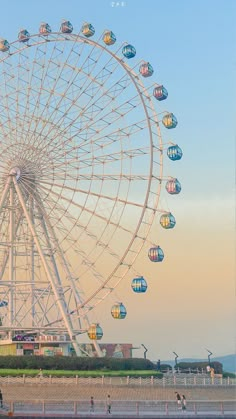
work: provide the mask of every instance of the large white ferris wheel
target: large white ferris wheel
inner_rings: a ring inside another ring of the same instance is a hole
[[[79,338],[82,333],[88,333],[100,355],[98,341],[103,335],[101,326],[90,321],[90,312],[111,293],[128,273],[147,239],[156,215],[160,216],[160,224],[165,228],[174,228],[175,220],[172,214],[158,208],[161,187],[164,181],[167,192],[175,194],[180,192],[181,186],[177,178],[163,177],[163,159],[165,152],[171,160],[180,160],[183,151],[175,144],[163,146],[161,128],[175,128],[178,122],[173,114],[160,109],[161,101],[167,98],[168,93],[164,86],[150,81],[154,70],[149,62],[137,60],[136,49],[128,43],[118,45],[113,31],[107,30],[95,41],[93,25],[84,23],[78,34],[74,34],[72,24],[64,20],[58,32],[53,32],[47,23],[42,23],[37,34],[31,35],[24,29],[19,32],[17,41],[10,43],[4,39],[0,40],[0,308],[0,328],[2,339],[13,340],[20,334],[66,334],[78,354],[80,354]],[[145,292],[147,285],[145,279],[140,275],[132,280],[132,287],[135,292]],[[150,248],[149,259],[154,262],[162,261],[164,256],[161,247],[155,245]],[[121,302],[112,307],[112,317],[120,319],[126,316],[126,308]]]

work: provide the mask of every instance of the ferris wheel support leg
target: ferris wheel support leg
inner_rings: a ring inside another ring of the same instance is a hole
[[[29,213],[28,213],[26,205],[20,189],[16,179],[14,175],[12,176],[16,192],[18,196],[21,205],[30,230],[33,237],[34,241],[36,247],[42,262],[45,272],[50,283],[55,296],[64,321],[64,323],[68,331],[69,336],[72,341],[74,340],[73,331],[69,320],[68,315],[65,311],[64,307],[63,302],[64,297],[60,291],[59,293],[53,278],[50,271],[48,264],[46,260],[38,238],[33,224]]]
[[[99,345],[97,341],[95,340],[93,343],[96,351],[99,357],[103,357],[103,354]]]
[[[9,190],[11,182],[11,179],[8,178],[5,186],[1,196],[0,203],[0,213],[4,204]]]
[[[51,243],[47,228],[47,219],[46,215],[42,210],[41,205],[43,205],[41,199],[40,201],[40,207],[37,203],[37,208],[38,212],[40,215],[40,220],[42,228],[44,232],[44,235],[46,239],[47,245],[50,251],[50,255],[52,262],[54,272],[59,286],[62,286],[61,280],[58,269],[54,254],[53,248]],[[73,340],[73,345],[77,356],[81,355],[81,352],[75,338]],[[65,300],[63,297],[63,301],[64,309],[68,314],[69,310]],[[56,249],[58,249],[58,243],[53,243],[56,244]],[[70,321],[71,331],[73,328]],[[37,195],[37,199],[36,203],[39,199]],[[46,218],[46,223],[45,221]]]
[[[0,203],[0,214],[1,212],[7,197],[7,195],[9,191],[11,181],[12,180],[8,178],[5,186],[1,196]],[[5,253],[2,264],[1,269],[0,276],[0,280],[1,280],[4,274],[6,268],[7,262],[9,258],[9,249],[5,251]]]
[[[14,187],[13,183],[11,183],[10,188],[10,206],[9,227],[9,241],[10,245],[9,252],[9,282],[12,284],[9,296],[9,303],[8,307],[9,313],[9,321],[11,328],[13,324],[14,307],[13,306],[14,302],[13,298],[14,298],[13,294],[14,270]],[[8,333],[8,338],[12,340],[12,331],[11,329]]]
[[[2,264],[0,274],[0,280],[1,280],[4,274],[9,258],[9,251],[8,249],[5,253]],[[19,228],[20,223],[22,215],[22,212],[21,212],[18,218],[18,220],[16,224],[15,232],[15,236],[16,236],[18,228]]]
[[[49,229],[53,239],[54,245],[56,247],[58,255],[60,259],[68,278],[69,278],[71,286],[76,297],[77,302],[82,303],[82,300],[75,285],[74,280],[71,274],[70,270],[68,266],[68,263],[62,251],[58,241],[55,234],[54,230],[45,212],[43,203],[40,198],[40,197],[37,196],[37,201],[40,202],[40,207],[38,204],[38,211],[41,215],[44,225],[44,230],[46,229],[45,222],[46,224],[48,229]],[[101,357],[103,356],[102,352],[99,345],[97,341],[95,341],[94,344],[95,349],[98,356]],[[75,337],[76,341],[74,346],[77,354],[76,345],[78,348],[79,342],[77,342],[78,336]],[[87,325],[88,328],[89,326],[89,321],[86,315],[84,318],[85,322]],[[83,353],[79,350],[80,354],[82,354]]]
[[[31,304],[32,310],[31,314],[32,320],[32,327],[36,326],[35,325],[34,323],[35,315],[35,296],[34,298],[35,292],[35,266],[34,247],[34,239],[32,233],[31,236],[31,245],[30,243],[31,249],[31,292],[32,290],[31,297]],[[34,201],[32,195],[30,198],[30,215],[32,222],[33,225],[34,223]]]
[[[6,185],[4,191],[3,191],[0,203],[0,213],[4,204],[7,194],[7,193],[10,188],[10,184],[12,184],[10,177],[8,177]],[[1,280],[4,274],[9,258],[9,250],[6,250],[5,253],[2,264],[0,274],[0,280]],[[17,217],[17,221],[15,223],[16,217],[16,215],[14,220],[15,228],[14,233],[16,237],[19,226],[22,218],[23,210],[21,209]],[[28,196],[27,199],[28,201]]]

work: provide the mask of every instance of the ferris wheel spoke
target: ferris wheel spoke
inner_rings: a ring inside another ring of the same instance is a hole
[[[89,121],[94,119],[94,114],[95,112],[93,111],[91,116],[90,117],[89,115],[85,121],[85,125],[83,127],[81,120],[82,115],[80,111],[79,115],[77,111],[75,112],[76,118],[74,119],[68,120],[64,129],[65,132],[69,127],[70,130],[75,129],[76,134],[76,138],[79,134],[80,139],[85,140],[87,140],[89,135],[94,135],[97,131],[92,130],[92,124],[89,125]],[[99,132],[100,132],[102,127],[104,129],[109,126],[112,121],[106,121],[102,116],[96,123],[100,122],[99,123],[99,125],[101,125]],[[117,111],[116,109],[115,121],[118,121],[124,114],[119,113],[118,109]],[[103,104],[103,107],[98,108],[98,103],[95,105],[98,109],[96,113],[97,114],[99,114],[99,112],[103,112],[103,109],[109,104]],[[133,107],[129,107],[127,103],[125,107],[124,112],[128,113],[132,108]],[[47,146],[54,143],[55,137],[55,136],[49,140],[49,144],[47,144]],[[74,125],[78,119],[80,117],[80,121],[79,126]],[[65,116],[68,113],[69,109],[68,109],[64,112]],[[88,113],[88,111],[86,107],[84,112],[82,113]],[[115,100],[109,97],[109,103],[113,100]],[[109,114],[107,115],[106,113],[105,117],[109,116]],[[71,138],[67,141],[71,142]],[[73,104],[71,104],[71,106],[76,106]],[[85,134],[82,133],[85,131]],[[60,123],[63,121],[59,121]]]
[[[84,141],[82,142],[86,141],[85,138],[82,137],[81,139]],[[94,136],[95,132],[91,131],[93,132],[90,134]],[[86,138],[88,135],[87,134],[87,130],[86,133]],[[101,130],[98,131],[101,132]],[[127,113],[127,108],[126,111]],[[137,124],[136,126],[138,126]],[[69,139],[68,141],[70,141]],[[105,125],[106,125],[106,124],[105,123]],[[80,136],[81,138],[81,135]],[[95,141],[96,141],[96,140],[95,139]],[[64,145],[65,145],[65,144],[64,143]]]
[[[31,69],[29,67],[28,71],[30,75],[30,79],[27,88],[27,94],[25,99],[23,117],[23,121],[22,128],[26,126],[28,135],[35,132],[35,128],[33,128],[33,125],[37,119],[32,115],[37,115],[37,112],[40,106],[40,98],[43,102],[43,90],[37,88],[38,84],[40,83],[44,84],[48,66],[50,61],[46,62],[47,42],[43,42],[45,43],[41,43],[36,47],[33,61],[33,65]],[[56,44],[54,44],[51,53],[51,57],[55,54]],[[30,138],[28,140],[30,143]]]
[[[113,100],[114,100],[115,97],[119,95],[122,90],[128,86],[123,86],[123,89],[117,91],[115,95],[113,91],[113,96],[111,93],[109,96],[109,103]],[[129,105],[128,107],[128,102],[126,103],[125,101],[125,110],[124,108],[122,112],[126,112],[127,113],[130,109],[128,111]],[[101,111],[103,111],[104,107],[108,105],[108,103],[104,105],[104,102],[101,108],[100,106],[100,109],[98,109],[98,113]],[[94,101],[94,106],[98,107],[98,103],[96,100],[96,106]],[[70,108],[72,105],[75,106],[75,103],[72,103],[70,104]],[[88,114],[88,110],[87,107],[85,107],[85,110]],[[91,118],[88,118],[86,122],[86,128],[87,126],[87,121]],[[125,76],[128,81],[128,77],[126,74]],[[132,105],[132,106],[136,107],[137,106],[136,104]],[[129,81],[129,85],[131,83],[130,79]],[[80,118],[81,118],[81,113],[79,114]],[[68,113],[68,108],[67,111],[64,113]],[[103,98],[104,96],[105,95],[100,96]],[[94,119],[94,114],[93,117],[92,119]],[[107,91],[110,92],[110,91],[111,90]],[[118,112],[117,109],[116,112]],[[78,114],[78,112],[75,113]],[[134,98],[133,100],[135,100]],[[73,101],[75,102],[75,100]]]
[[[92,196],[103,199],[121,203],[127,205],[136,206],[142,208],[143,208],[143,205],[138,203],[138,202],[126,200],[122,199],[118,197],[113,197],[110,195],[104,195],[101,193],[97,193],[90,191],[89,190],[89,195]],[[79,188],[77,189],[70,187],[67,185],[66,185],[62,188],[65,190],[72,191],[77,193],[88,194],[88,192],[87,190],[83,190]],[[56,187],[60,187],[62,185],[54,183],[55,188]],[[51,184],[47,182],[43,182],[43,184],[47,184],[49,185]]]
[[[69,108],[67,108],[66,113],[67,115],[71,108],[77,106],[82,96],[90,97],[90,102],[95,97],[97,93],[100,93],[101,88],[110,76],[112,73],[111,66],[114,72],[119,65],[117,62],[114,68],[114,64],[112,62],[112,57],[109,57],[109,59],[103,67],[98,73],[97,72],[93,78],[92,73],[95,68],[98,62],[104,52],[104,49],[100,49],[99,56],[96,50],[96,45],[94,45],[90,53],[78,71],[77,65],[73,67],[66,62],[65,65],[72,70],[75,74],[70,83],[66,88],[66,90],[61,98],[61,101],[57,104],[57,108],[65,97],[65,93],[69,91],[70,87],[71,86],[75,85],[77,91],[79,92],[74,100],[69,104]],[[85,80],[81,84],[81,80],[76,80],[77,76],[81,74],[85,77],[81,78]],[[84,114],[83,108],[81,108],[82,112],[79,116],[81,119]],[[96,54],[95,58],[91,57],[95,50]],[[98,101],[96,100],[93,105],[94,106]],[[78,115],[78,109],[75,113]]]
[[[90,167],[98,165],[113,164],[114,162],[121,161],[128,159],[132,159],[145,156],[145,155],[149,155],[150,147],[142,147],[144,148],[123,149],[119,151],[107,154],[103,153],[98,153],[98,155],[94,154],[100,148],[94,149],[94,148],[90,151],[83,153],[84,157],[80,158],[76,157],[76,159],[70,158],[70,164],[74,170],[73,163],[79,163],[79,169],[81,170],[84,168]],[[57,170],[64,165],[62,160],[60,164],[54,164],[54,169]],[[154,153],[158,151],[154,149]]]
[[[150,179],[151,178],[147,175],[137,174],[128,174],[122,173],[118,174],[116,173],[112,174],[94,173],[88,173],[84,174],[78,174],[78,176],[74,177],[73,175],[73,177],[68,174],[67,177],[67,182],[70,181],[74,181],[77,185],[78,181],[79,181],[83,180],[91,182],[92,181],[108,181],[109,183],[112,181],[116,181],[116,182],[121,180],[128,181],[146,181]],[[57,176],[57,181],[61,181],[60,187],[61,187],[66,184],[66,180],[62,173],[61,174],[61,178],[58,173]],[[44,180],[42,180],[41,184],[45,184]],[[76,191],[76,187],[75,185],[75,189]]]
[[[82,142],[80,146],[79,142],[77,145],[78,155],[76,155],[75,160],[71,154],[71,149],[66,150],[66,146],[67,140],[63,143],[64,150],[62,154],[59,148],[60,155],[54,152],[54,156],[55,160],[69,156],[71,165],[75,161],[77,162],[78,158],[81,158],[87,154],[91,153],[90,146],[93,145],[93,151],[94,153],[98,150],[101,150],[101,145],[103,150],[108,146],[110,146],[115,143],[119,142],[123,139],[130,138],[133,136],[137,135],[138,132],[143,130],[147,127],[146,120],[141,120],[131,125],[124,126],[115,131],[111,131],[111,132],[97,138],[96,133],[88,139],[81,138]],[[154,144],[152,148],[157,149]],[[53,165],[56,169],[57,164]],[[62,162],[58,164],[63,164],[63,160]],[[81,149],[81,152],[78,151]]]
[[[127,101],[126,99],[123,103],[124,104],[120,104],[115,108],[111,110],[116,114],[113,120],[108,123],[104,118],[109,117],[110,113],[105,115],[99,119],[92,119],[93,123],[89,125],[87,123],[86,126],[86,130],[90,129],[91,130],[92,125],[99,122],[103,121],[103,129],[107,127],[111,122],[116,122],[118,119],[131,111],[141,105],[140,98],[140,90],[138,90],[138,92],[131,100]],[[123,89],[120,89],[117,94],[117,92],[109,97],[112,99],[108,102],[111,103],[123,90],[128,86],[123,86]],[[139,82],[139,89],[143,87]],[[128,77],[126,74],[125,76],[128,81]],[[103,111],[104,108],[102,106],[101,110]],[[91,133],[94,135],[96,131]]]
[[[20,113],[20,109],[22,97],[22,95],[19,101],[19,92],[25,92],[25,85],[26,87],[25,78],[25,73],[27,78],[28,72],[24,72],[22,75],[21,69],[22,69],[21,65],[23,64],[25,67],[26,62],[25,55],[23,54],[19,54],[19,60],[20,64],[18,68],[18,72],[16,86],[16,92],[15,109],[15,113],[16,115]],[[15,129],[16,137],[19,138],[20,138],[19,132],[18,129],[19,125],[17,124],[15,124]],[[22,78],[23,76],[23,80]]]
[[[104,164],[109,165],[109,164],[113,165],[114,162],[120,162],[127,159],[135,159],[138,157],[142,157],[145,155],[149,155],[150,148],[149,147],[145,147],[143,148],[127,149],[123,149],[117,152],[106,154],[102,154],[97,156],[93,155],[89,156],[91,157],[84,158],[80,164],[80,169],[82,169],[88,167],[99,165],[103,166]]]
[[[114,99],[110,99],[109,103],[107,103],[105,108],[101,109],[101,116],[99,113],[94,117],[90,117],[91,123],[86,122],[85,126],[80,129],[79,134],[79,138],[85,141],[97,135],[101,135],[101,132],[109,128],[112,123],[115,124],[124,119],[124,115],[127,116],[131,111],[136,110],[140,105],[140,103],[138,95],[136,95],[130,100],[126,100],[121,104],[119,104],[110,111],[104,114],[103,109],[107,109],[107,107],[111,104]],[[100,118],[95,118],[98,116]]]
[[[66,58],[66,62],[62,64],[60,60],[63,55],[64,57],[64,51],[66,46],[66,42],[63,42],[61,47],[59,49],[57,43],[54,43],[51,53],[51,55],[47,62],[47,66],[44,72],[44,76],[42,80],[36,78],[36,92],[38,92],[38,98],[34,112],[34,114],[36,109],[42,110],[39,114],[38,120],[38,124],[36,124],[34,133],[38,134],[37,128],[41,120],[44,119],[45,112],[53,111],[55,107],[59,106],[58,102],[55,101],[56,89],[62,75],[68,59],[73,55],[73,48],[71,50]],[[76,60],[77,62],[80,56],[79,50],[76,54]],[[51,106],[54,101],[58,105]],[[47,40],[43,43],[48,47]],[[50,119],[53,123],[53,119],[51,115]],[[42,126],[40,133],[42,134],[43,128]],[[39,66],[40,64],[40,60],[36,60],[39,62]],[[84,45],[81,45],[82,50]],[[64,79],[64,83],[66,82]]]
[[[60,76],[56,80],[53,87],[49,92],[49,98],[54,97],[57,86],[60,82],[60,78],[61,76],[62,80],[67,83],[66,87],[63,91],[63,96],[58,93],[60,98],[58,102],[56,108],[52,107],[51,112],[51,116],[50,120],[53,121],[53,117],[61,104],[65,98],[67,92],[72,88],[73,96],[75,96],[75,91],[79,91],[82,90],[87,80],[88,73],[83,70],[83,65],[85,66],[87,62],[91,62],[91,56],[93,49],[91,52],[86,58],[84,62],[78,70],[78,66],[79,60],[82,54],[82,50],[84,49],[84,44],[80,44],[81,49],[75,52],[76,61],[74,66],[70,65],[69,62],[70,55],[66,56],[66,60],[61,68]],[[66,112],[68,113],[72,106],[74,107],[77,106],[77,100],[73,99],[69,104],[69,107]],[[63,80],[62,77],[65,71],[64,69],[69,69],[69,80]],[[100,57],[97,57],[97,60],[93,60],[93,66],[95,66]],[[49,66],[54,65],[53,61],[49,61]],[[79,74],[83,76],[78,80],[77,79]],[[61,126],[60,125],[61,121],[57,121],[57,125]],[[76,48],[78,46],[75,39]],[[50,102],[48,102],[47,107],[48,107]],[[94,80],[92,81],[98,83],[98,82]],[[43,115],[41,113],[41,118]],[[76,113],[78,114],[78,110]]]
[[[4,119],[1,125],[1,128],[5,126],[8,130],[7,129],[8,138],[11,143],[13,143],[14,139],[12,139],[12,135],[13,135],[10,122],[11,120],[11,113],[10,111],[11,107],[9,101],[9,97],[11,92],[12,94],[13,89],[11,89],[11,84],[10,82],[14,76],[13,76],[9,73],[9,65],[4,63],[3,69],[2,73],[4,82],[4,89],[6,93],[6,94],[2,101],[3,105],[2,107],[2,111],[6,111],[3,113],[1,113],[1,118],[5,118]],[[12,90],[8,93],[9,89],[10,89]],[[4,69],[6,65],[7,69]],[[6,112],[6,116],[4,113]]]
[[[78,141],[77,150],[77,154],[75,158],[69,154],[71,154],[71,149],[63,150],[63,154],[59,149],[58,155],[55,151],[54,157],[56,161],[59,159],[60,163],[54,163],[54,168],[63,164],[64,164],[64,160],[60,161],[60,159],[65,158],[66,156],[70,158],[70,165],[78,161],[78,159],[82,160],[82,158],[91,152],[90,146],[93,145],[93,153],[100,151],[106,149],[106,147],[112,146],[113,144],[121,141],[136,135],[140,131],[144,130],[147,126],[146,122],[145,120],[141,120],[131,125],[128,125],[106,134],[99,137],[95,136],[88,140],[84,140],[81,144]],[[66,140],[65,145],[68,140]],[[79,135],[77,138],[79,139]]]
[[[81,210],[83,210],[89,214],[90,214],[103,221],[107,224],[108,221],[106,217],[102,216],[102,215],[97,213],[92,210],[81,205],[79,203],[73,202],[69,199],[66,197],[62,195],[60,195],[54,191],[50,191],[50,193],[56,197],[60,197],[62,200],[62,201],[70,203],[73,207],[78,208]],[[109,220],[109,224],[120,229],[121,231],[132,234],[132,230],[124,227],[118,223]],[[44,187],[43,189],[46,191],[48,191],[48,189]]]
[[[72,224],[72,228],[69,230],[71,235],[72,232],[73,234],[73,228],[74,230],[75,226],[78,228],[87,235],[95,241],[95,244],[108,251],[112,256],[117,258],[119,257],[117,253],[109,247],[108,243],[105,242],[100,238],[104,235],[105,229],[101,232],[100,237],[89,229],[88,224],[89,226],[89,222],[88,221],[87,225],[79,224],[78,226],[77,219],[70,213],[67,218],[68,222]],[[86,256],[88,254],[81,250],[77,250],[77,252],[85,255]],[[70,238],[71,242],[76,243],[76,239],[75,238],[71,236]],[[130,235],[132,234],[132,230],[127,230],[125,231],[130,233]]]

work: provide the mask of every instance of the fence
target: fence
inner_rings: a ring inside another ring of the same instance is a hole
[[[91,377],[81,377],[77,376],[73,377],[56,377],[52,376],[34,377],[26,376],[26,375],[14,377],[10,376],[4,377],[0,377],[0,384],[2,385],[18,384],[25,385],[29,384],[34,385],[42,384],[51,385],[49,384],[58,385],[83,385],[118,386],[154,386],[165,387],[182,386],[186,387],[191,386],[236,386],[236,378],[230,378],[216,377],[212,378],[208,376],[191,374],[169,374],[171,375],[166,375],[162,378],[158,378],[154,376],[148,377],[108,377],[104,376],[95,378]]]
[[[29,401],[20,401],[10,401],[4,406],[4,410],[8,411],[8,416],[15,415],[13,416],[22,415],[26,416],[35,415],[39,416],[52,415],[59,415],[64,417],[68,416],[73,417],[81,414],[102,415],[106,414],[106,406],[105,402],[100,400],[95,401],[94,412],[90,411],[89,401],[61,401],[59,402],[55,400],[47,401],[43,400]],[[157,414],[168,415],[173,413],[180,413],[176,402],[172,401],[129,401],[117,400],[112,402],[111,407],[112,413],[123,417],[130,415],[135,416],[148,415],[149,417],[154,416]],[[213,413],[220,415],[234,415],[236,408],[236,401],[223,400],[221,401],[187,401],[187,412],[193,415]]]

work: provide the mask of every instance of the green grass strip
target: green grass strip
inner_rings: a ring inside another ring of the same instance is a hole
[[[141,370],[133,371],[135,370],[128,371],[130,370],[114,371],[103,371],[99,370],[89,371],[78,371],[56,370],[43,370],[43,376],[64,377],[100,377],[104,376],[113,377],[128,377],[126,376],[135,377],[145,377],[158,376],[162,377],[162,374],[154,370],[153,371],[147,370],[148,371]],[[0,369],[0,376],[20,376],[24,375],[29,376],[37,376],[40,370],[30,369]]]

